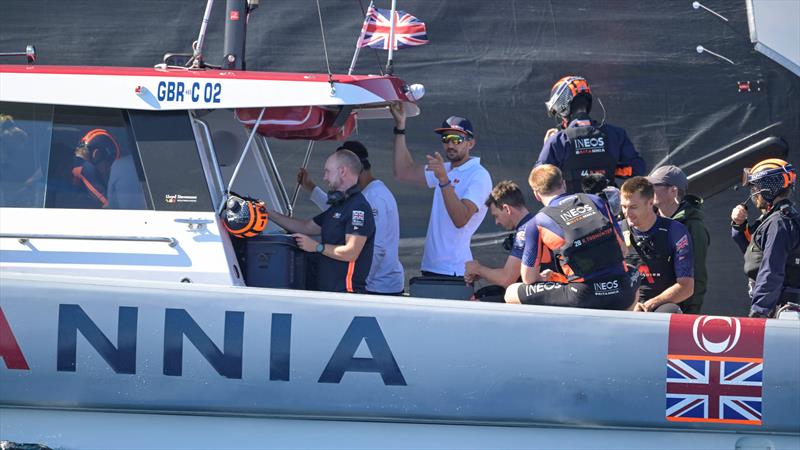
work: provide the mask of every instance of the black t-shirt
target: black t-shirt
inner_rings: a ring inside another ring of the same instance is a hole
[[[367,237],[367,241],[357,259],[350,263],[333,259],[323,255],[320,257],[317,285],[319,290],[338,292],[365,292],[367,276],[370,270],[373,254],[374,245],[375,225],[372,209],[365,197],[361,193],[357,192],[338,205],[334,205],[312,219],[322,228],[321,234],[322,244],[341,245],[345,244],[345,236],[349,234]]]

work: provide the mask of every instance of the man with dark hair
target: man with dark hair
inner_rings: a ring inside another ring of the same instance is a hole
[[[550,98],[546,105],[548,114],[558,120],[561,130],[546,138],[538,158],[536,165],[553,164],[561,169],[567,185],[567,192],[572,193],[581,192],[581,183],[583,178],[592,174],[602,174],[607,180],[609,185],[615,185],[615,178],[642,175],[646,173],[645,163],[628,137],[624,129],[605,123],[598,123],[589,116],[592,106],[592,93],[586,80],[577,76],[567,76],[557,81],[551,90]]]
[[[526,206],[522,192],[517,184],[509,180],[504,180],[495,185],[485,203],[494,219],[496,224],[506,230],[515,230],[504,243],[504,246],[509,253],[504,266],[499,268],[490,268],[475,260],[467,262],[465,268],[465,282],[474,282],[481,278],[494,285],[498,286],[503,289],[490,289],[499,293],[498,301],[502,301],[503,293],[508,286],[518,280],[520,276],[520,268],[525,239],[524,227],[533,216]],[[488,286],[481,289],[485,292],[490,291]]]
[[[704,224],[703,199],[691,194],[686,194],[688,187],[688,179],[683,171],[679,167],[672,165],[665,165],[654,170],[647,178],[654,186],[654,204],[658,210],[660,215],[678,221],[687,228],[691,241],[694,260],[694,291],[693,295],[679,304],[682,311],[688,314],[700,314],[706,290],[708,275],[706,265],[706,257],[708,248],[710,244],[710,236]]]
[[[374,245],[375,225],[370,205],[361,193],[357,183],[362,167],[360,160],[354,153],[348,150],[336,151],[327,158],[324,168],[324,179],[331,189],[328,195],[328,203],[332,206],[312,219],[302,220],[286,216],[270,210],[269,215],[271,220],[293,234],[298,245],[303,251],[321,254],[318,270],[317,288],[324,291],[365,293],[366,289],[366,279],[370,269]],[[309,235],[321,235],[321,242],[312,239]]]
[[[635,300],[634,279],[627,271],[624,261],[624,245],[620,236],[620,231],[605,202],[597,196],[583,193],[567,194],[561,171],[553,165],[546,164],[535,167],[530,173],[529,183],[537,200],[545,206],[525,226],[525,241],[520,274],[524,283],[512,283],[506,291],[505,302],[542,305],[624,310],[631,308]],[[547,250],[552,251],[562,274],[547,270],[540,272],[541,265],[549,254]]]
[[[654,185],[644,177],[637,176],[629,179],[621,187],[621,204],[627,225],[623,230],[624,241],[628,249],[626,259],[627,263],[637,268],[640,273],[639,301],[636,306],[636,311],[680,313],[681,309],[676,305],[690,297],[694,290],[694,264],[691,241],[685,227],[677,221],[657,215],[654,209]]]
[[[405,280],[403,267],[399,259],[399,215],[396,201],[391,192],[381,180],[377,179],[372,175],[368,152],[365,146],[358,141],[345,141],[336,151],[348,150],[353,152],[361,161],[363,168],[358,177],[358,184],[364,196],[370,205],[376,228],[373,257],[370,271],[366,281],[366,288],[369,293],[385,295],[399,295],[403,293]],[[310,198],[323,212],[329,207],[327,194],[313,182],[306,170],[301,168],[298,174],[297,179],[304,189],[311,193]]]
[[[420,270],[424,276],[463,277],[466,262],[472,260],[470,245],[471,238],[484,218],[487,210],[484,202],[492,187],[491,177],[486,169],[480,165],[480,158],[469,155],[476,143],[474,130],[470,121],[462,117],[452,116],[444,120],[441,127],[434,130],[438,134],[447,160],[438,152],[427,156],[427,165],[416,164],[406,144],[406,119],[403,103],[396,103],[389,107],[395,121],[394,134],[394,172],[396,180],[435,190]]]

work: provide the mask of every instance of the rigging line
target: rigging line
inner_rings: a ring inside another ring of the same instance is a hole
[[[330,65],[328,52],[326,43],[324,26],[322,17],[320,4],[319,0],[316,0],[316,4],[318,12],[318,16],[320,25],[323,46],[328,75],[328,80],[331,85],[331,88],[333,88],[333,80],[332,73]]]
[[[374,48],[371,48],[373,53],[375,56],[378,68],[381,76],[385,75],[379,55],[378,50]],[[362,12],[362,16],[366,16],[367,12],[364,7],[362,0],[357,0],[359,4],[360,8]]]

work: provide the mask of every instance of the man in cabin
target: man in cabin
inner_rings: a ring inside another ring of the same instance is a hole
[[[317,289],[324,291],[365,293],[366,289],[366,280],[370,270],[374,246],[375,224],[370,205],[362,194],[358,185],[358,177],[362,170],[361,160],[349,149],[335,152],[327,158],[324,168],[324,179],[331,189],[328,195],[329,208],[312,219],[302,220],[289,217],[270,210],[268,215],[273,221],[293,234],[299,248],[307,252],[320,254],[317,283]],[[321,235],[321,242],[312,239],[309,235]]]
[[[800,296],[800,216],[789,196],[796,183],[796,173],[792,165],[780,159],[772,158],[760,162],[745,172],[744,184],[750,187],[752,200],[762,214],[752,226],[748,224],[745,204],[737,205],[732,212],[732,237],[744,253],[744,270],[749,279],[749,290],[751,301],[750,317],[768,317],[773,316],[777,308],[788,301],[797,303]]]
[[[72,171],[73,184],[80,194],[76,207],[85,208],[103,208],[108,207],[107,192],[107,184],[112,163],[120,157],[121,150],[119,144],[106,130],[97,128],[89,131],[82,137],[74,152]]]
[[[473,260],[470,248],[470,240],[485,216],[487,209],[484,203],[492,188],[490,173],[480,164],[480,158],[469,155],[476,143],[473,127],[469,120],[453,115],[444,121],[441,127],[434,130],[439,135],[447,163],[439,152],[427,156],[427,166],[415,163],[406,144],[406,118],[403,103],[396,103],[389,108],[395,120],[394,135],[394,175],[398,181],[435,189],[421,266],[423,276],[464,276],[465,262]]]
[[[704,224],[703,199],[692,194],[687,194],[688,184],[688,179],[684,172],[678,167],[673,165],[665,165],[654,170],[647,178],[654,186],[654,204],[661,216],[673,219],[684,225],[689,233],[694,261],[694,291],[693,295],[679,304],[683,313],[692,314],[699,314],[703,303],[708,277],[706,263],[707,250],[710,244],[710,236]]]
[[[511,284],[505,292],[505,302],[542,305],[623,310],[631,309],[635,301],[635,274],[628,273],[624,260],[624,245],[620,236],[620,231],[605,202],[595,195],[580,193],[568,195],[561,171],[555,165],[546,164],[534,167],[528,179],[536,199],[545,205],[525,226],[525,241],[521,265],[522,283]],[[563,275],[549,270],[539,271],[548,250],[553,252]]]
[[[627,249],[626,263],[638,269],[640,276],[639,299],[635,311],[653,312],[682,313],[678,304],[691,297],[694,291],[694,263],[691,240],[685,227],[679,222],[656,214],[654,207],[654,186],[647,178],[638,176],[629,179],[621,186],[621,206],[626,219],[623,234]]]
[[[368,293],[384,295],[399,295],[403,293],[405,280],[403,267],[399,259],[399,215],[396,201],[391,192],[381,180],[375,178],[372,174],[367,148],[359,141],[345,141],[336,151],[348,150],[353,152],[359,158],[363,168],[358,178],[358,185],[369,204],[374,218],[376,231],[375,236],[373,257],[369,274],[366,280],[366,289]],[[310,192],[310,199],[324,212],[329,207],[327,194],[313,182],[307,171],[301,168],[298,174],[298,181],[306,191]]]
[[[552,87],[549,101],[546,104],[548,114],[559,121],[560,130],[554,133],[549,130],[537,161],[536,165],[553,164],[560,168],[567,184],[567,192],[572,193],[581,192],[581,179],[587,175],[599,173],[606,177],[610,185],[615,185],[615,177],[628,177],[646,174],[645,162],[637,152],[624,129],[603,122],[599,123],[591,119],[592,94],[586,79],[576,76],[568,76],[561,79]]]
[[[520,269],[525,240],[525,227],[533,215],[526,206],[523,194],[519,187],[514,181],[504,180],[495,185],[485,203],[494,219],[496,224],[506,230],[515,230],[505,241],[503,245],[509,254],[503,267],[495,268],[488,267],[475,260],[466,262],[465,273],[465,282],[472,283],[480,279],[484,279],[492,285],[483,288],[476,293],[477,300],[492,301],[503,301],[503,294],[509,285],[519,280],[520,276]],[[485,298],[481,298],[480,292],[487,293]]]

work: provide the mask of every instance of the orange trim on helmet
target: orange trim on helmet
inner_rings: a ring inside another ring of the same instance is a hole
[[[88,132],[81,138],[79,146],[84,146],[88,148],[89,143],[98,136],[105,136],[109,138],[113,144],[115,148],[115,160],[120,159],[121,155],[121,148],[116,140],[107,130],[98,128],[97,129],[93,129]]]

